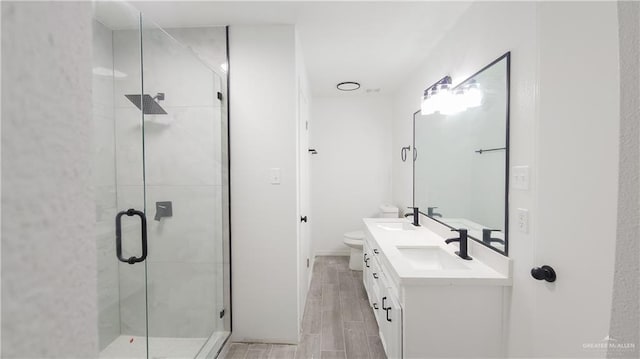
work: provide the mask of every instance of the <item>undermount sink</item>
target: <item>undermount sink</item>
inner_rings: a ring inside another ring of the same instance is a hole
[[[382,229],[390,231],[402,231],[415,230],[415,225],[414,227],[411,223],[405,222],[381,222],[383,223],[378,223],[377,226]]]
[[[416,269],[421,270],[464,270],[469,268],[464,262],[464,260],[453,255],[436,246],[427,247],[421,246],[423,247],[396,247],[405,260]]]

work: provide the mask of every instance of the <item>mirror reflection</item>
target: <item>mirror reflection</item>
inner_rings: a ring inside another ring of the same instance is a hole
[[[450,78],[446,77],[425,91],[424,102],[421,110],[414,114],[414,206],[419,207],[422,213],[452,228],[467,229],[470,237],[506,255],[508,248],[506,235],[508,140],[509,65],[510,57],[508,52],[457,86],[451,87]]]

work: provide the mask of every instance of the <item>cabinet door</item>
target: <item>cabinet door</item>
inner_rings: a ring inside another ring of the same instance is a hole
[[[381,340],[388,358],[391,359],[402,358],[402,311],[400,306],[387,286],[383,291],[382,298],[383,306],[381,310],[378,322],[380,329]]]
[[[388,297],[390,300],[385,313],[385,321],[388,327],[388,344],[389,342],[388,358],[402,358],[402,311],[400,305],[393,295],[388,292]]]
[[[385,287],[380,293],[381,309],[376,317],[379,329],[380,338],[388,358],[391,358],[391,349],[394,345],[390,343],[391,339],[390,328],[389,324],[386,319],[386,315],[387,313],[386,308],[388,308],[390,302],[388,290]]]

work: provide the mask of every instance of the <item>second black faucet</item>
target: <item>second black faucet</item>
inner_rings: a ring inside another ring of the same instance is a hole
[[[459,251],[456,251],[456,254],[463,259],[469,260],[473,258],[468,255],[468,233],[467,229],[450,229],[453,231],[459,232],[460,235],[459,238],[452,238],[445,240],[446,245],[453,242],[459,242]]]
[[[412,216],[413,218],[413,222],[411,223],[415,226],[420,226],[419,221],[419,208],[417,207],[408,207],[408,208],[413,210],[413,213],[408,213],[403,216],[407,217]]]

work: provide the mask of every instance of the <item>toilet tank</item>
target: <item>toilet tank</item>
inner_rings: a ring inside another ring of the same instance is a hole
[[[399,214],[399,209],[396,207],[392,205],[386,204],[384,204],[379,207],[379,217],[384,218],[398,218]]]

